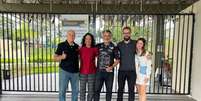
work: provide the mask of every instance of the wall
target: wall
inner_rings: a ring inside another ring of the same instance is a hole
[[[201,74],[201,59],[200,61],[201,53],[201,43],[200,45],[201,41],[201,1],[199,1],[197,2],[188,8],[183,11],[184,12],[189,13],[187,12],[191,12],[195,13],[195,18],[194,39],[193,57],[192,68],[192,74],[191,91],[191,96],[198,101],[201,101],[201,78],[200,80]]]

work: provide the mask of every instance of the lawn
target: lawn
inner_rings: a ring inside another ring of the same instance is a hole
[[[13,65],[7,66],[6,70],[10,70],[11,77],[18,77],[27,75],[40,74],[56,73],[58,73],[59,69],[58,62],[57,64],[53,63],[52,63],[48,65],[43,64],[45,65],[42,65],[38,66],[38,64],[37,64],[30,66],[29,65],[29,64],[22,66],[20,64],[18,65],[11,66]],[[2,71],[5,69],[2,65]],[[3,73],[2,74],[3,76]]]

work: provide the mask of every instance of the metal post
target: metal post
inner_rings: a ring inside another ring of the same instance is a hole
[[[1,68],[1,59],[3,59],[1,58],[1,53],[0,53],[0,95],[2,94],[2,76],[1,76],[2,75],[2,71],[1,70],[3,69]],[[0,51],[1,52],[1,51]]]
[[[163,72],[162,71],[161,65],[162,67],[162,61],[164,57],[163,54],[164,56],[163,48],[164,48],[163,44],[164,32],[164,17],[162,15],[158,15],[157,17],[156,15],[156,38],[155,42],[156,40],[155,51],[155,67],[159,69],[159,72]],[[157,93],[160,93],[159,88],[162,83],[162,73],[160,73],[161,75],[159,75],[159,83],[161,84],[158,84],[157,87]],[[155,92],[155,89],[154,90]]]

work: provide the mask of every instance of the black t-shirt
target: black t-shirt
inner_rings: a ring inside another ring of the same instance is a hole
[[[106,70],[106,66],[112,66],[113,62],[114,64],[114,59],[119,59],[120,57],[117,47],[111,42],[110,44],[106,46],[104,43],[97,44],[96,48],[97,47],[99,51],[99,52],[97,64],[98,71],[106,71],[105,68]]]
[[[64,70],[71,73],[78,73],[79,71],[79,60],[78,56],[79,52],[79,44],[78,46],[75,42],[73,45],[68,45],[70,44],[66,41],[63,42],[58,44],[57,50],[56,50],[55,54],[59,55],[63,55],[62,54],[64,50],[65,55],[66,53],[67,55],[66,59],[62,60],[61,61],[59,66]]]

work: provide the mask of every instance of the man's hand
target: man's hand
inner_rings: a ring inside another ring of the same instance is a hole
[[[109,66],[106,66],[106,71],[108,72],[112,72],[113,68]]]
[[[146,57],[148,58],[146,59],[150,59],[148,60],[152,59],[152,54],[153,53],[149,52]]]
[[[146,77],[144,80],[145,83],[148,83],[149,78]]]
[[[62,55],[53,54],[55,55],[53,57],[54,61],[60,62],[62,60],[66,59],[67,55],[68,54],[63,53],[65,52],[63,51]]]
[[[67,59],[66,58],[67,55],[64,53],[64,50],[61,56],[61,60]]]

